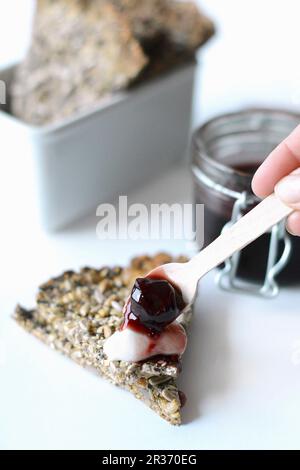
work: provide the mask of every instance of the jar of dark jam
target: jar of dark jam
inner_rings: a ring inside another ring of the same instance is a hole
[[[264,109],[249,109],[238,112],[219,116],[206,123],[194,133],[192,141],[192,171],[194,179],[195,201],[200,204],[204,204],[204,247],[212,242],[220,233],[225,224],[230,220],[234,204],[245,191],[253,198],[251,187],[252,176],[258,167],[266,157],[300,122],[300,115],[282,110]],[[265,234],[247,247],[241,253],[237,274],[239,279],[262,283],[266,272],[270,238],[270,234]],[[292,255],[287,265],[278,276],[278,282],[282,285],[290,285],[300,283],[300,238],[291,236],[292,244]],[[253,204],[260,202],[256,197]],[[280,245],[278,256],[283,249]],[[203,240],[200,235],[197,240]]]

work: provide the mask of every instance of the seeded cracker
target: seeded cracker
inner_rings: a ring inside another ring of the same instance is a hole
[[[30,49],[25,59],[18,68],[12,89],[12,113],[29,123],[39,125],[55,122],[72,115],[79,111],[90,110],[104,97],[127,86],[132,80],[136,78],[147,63],[147,59],[137,41],[131,32],[127,19],[107,0],[38,0]]]
[[[205,43],[214,33],[214,26],[211,20],[199,11],[198,7],[192,2],[172,0],[112,0],[115,5],[127,16],[136,37],[146,48],[150,46],[152,42],[156,42],[159,37],[163,36],[168,39],[169,46],[176,45],[182,49],[193,51]]]
[[[59,277],[52,279],[40,287],[36,299],[36,307],[32,310],[26,310],[20,306],[16,307],[15,314],[16,321],[30,332],[54,349],[62,352],[81,365],[91,367],[114,384],[126,389],[135,395],[163,418],[172,424],[177,425],[181,423],[180,409],[181,405],[176,381],[181,369],[181,363],[175,358],[167,360],[161,359],[154,359],[138,363],[130,363],[122,361],[109,361],[103,352],[103,345],[105,341],[120,325],[122,321],[122,308],[130,292],[135,278],[146,274],[155,267],[165,262],[178,261],[184,261],[184,258],[173,260],[167,255],[163,253],[151,258],[146,256],[135,258],[127,269],[118,267],[112,268],[106,267],[99,269],[85,268],[78,272],[66,272]],[[178,319],[185,328],[190,321],[191,313],[187,313]]]
[[[122,13],[127,17],[136,38],[142,46],[145,53],[149,59],[148,65],[144,70],[139,78],[139,82],[150,79],[157,76],[182,64],[195,61],[195,50],[206,42],[214,33],[214,26],[211,20],[200,12],[193,2],[181,2],[174,0],[112,0]]]

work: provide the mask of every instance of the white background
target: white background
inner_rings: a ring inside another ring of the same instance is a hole
[[[266,104],[300,108],[300,67],[298,46],[300,42],[300,30],[299,26],[300,4],[294,0],[224,0],[198,0],[199,5],[214,19],[217,25],[217,35],[205,48],[201,55],[204,67],[201,73],[201,96],[197,95],[196,104],[197,112],[196,121],[206,118],[218,112],[245,105]],[[31,16],[34,2],[30,0],[12,0],[3,3],[0,18],[0,64],[6,64],[23,56],[28,43]]]
[[[59,234],[49,236],[32,230],[31,225],[19,225],[19,217],[27,213],[20,203],[20,214],[9,214],[9,202],[1,192],[1,206],[10,217],[2,220],[0,254],[0,448],[158,448],[300,448],[300,315],[298,290],[284,290],[278,299],[271,302],[221,293],[215,288],[212,274],[202,282],[201,293],[180,384],[188,396],[188,402],[183,412],[184,426],[173,429],[131,397],[50,350],[17,327],[9,317],[17,301],[31,306],[37,284],[65,269],[76,269],[82,265],[125,264],[132,255],[166,249],[174,253],[188,252],[184,241],[158,242],[100,242],[95,235],[96,219],[92,216]],[[264,104],[298,106],[300,75],[298,53],[300,38],[299,18],[300,6],[295,0],[277,1],[202,0],[202,4],[218,22],[218,35],[204,50],[202,56],[203,67],[195,101],[195,123],[218,112],[248,104]],[[32,1],[11,0],[3,3],[0,18],[0,65],[7,64],[22,56],[28,40]],[[184,168],[175,168],[154,183],[130,195],[130,200],[139,202],[174,201],[182,202],[190,198],[190,177]],[[2,159],[7,149],[1,148]]]

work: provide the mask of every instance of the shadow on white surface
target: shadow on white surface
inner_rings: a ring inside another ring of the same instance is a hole
[[[230,306],[225,303],[222,311],[216,308],[214,300],[214,296],[205,296],[205,293],[199,294],[194,309],[194,316],[190,330],[188,347],[183,360],[183,370],[179,382],[179,388],[183,390],[187,397],[187,401],[182,413],[184,425],[192,422],[202,415],[206,402],[216,397],[224,395],[230,385],[231,353],[229,334],[229,312]]]

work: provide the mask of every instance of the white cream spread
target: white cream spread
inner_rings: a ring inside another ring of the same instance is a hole
[[[181,356],[185,350],[187,342],[187,337],[184,329],[176,320],[165,328],[158,336],[153,338],[145,333],[137,331],[129,327],[116,332],[110,337],[106,341],[104,345],[104,352],[110,361],[119,360],[130,362],[138,362],[157,355],[176,355]]]

